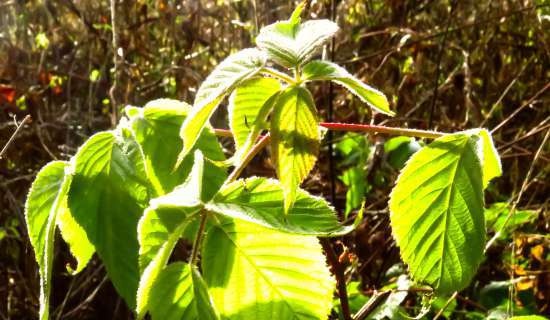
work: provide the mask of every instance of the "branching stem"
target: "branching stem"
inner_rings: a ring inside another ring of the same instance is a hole
[[[263,68],[261,72],[267,75],[269,75],[281,80],[289,84],[295,84],[296,82],[296,80],[284,73],[279,71],[272,68]]]

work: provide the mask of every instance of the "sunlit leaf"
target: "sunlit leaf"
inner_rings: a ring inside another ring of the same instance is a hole
[[[485,189],[491,180],[502,175],[502,168],[499,155],[495,147],[491,136],[489,132],[485,129],[475,129],[471,132],[478,134],[481,138],[482,142],[483,164],[483,185]]]
[[[85,231],[76,221],[68,207],[67,202],[67,195],[65,195],[61,209],[58,214],[56,222],[63,239],[68,245],[71,253],[76,260],[76,267],[74,270],[68,265],[68,271],[75,275],[84,269],[95,252],[95,248],[89,240]],[[72,179],[72,176],[68,175],[64,179]]]
[[[228,185],[224,186],[211,202],[206,205],[207,209],[227,216],[258,224],[270,228],[291,233],[308,235],[327,236],[344,234],[352,230],[354,226],[344,227],[339,224],[334,210],[324,199],[313,196],[302,190],[298,190],[294,204],[285,217],[283,209],[283,192],[282,185],[276,180],[256,177],[244,180],[238,180]]]
[[[183,145],[179,132],[182,123],[190,110],[190,106],[183,102],[169,99],[159,99],[147,103],[144,108],[128,107],[124,110],[130,119],[130,125],[137,141],[143,150],[148,180],[154,187],[157,195],[161,195],[171,191],[177,185],[181,184],[189,173],[193,164],[193,155],[186,157],[180,166],[174,168],[180,151]],[[195,148],[202,151],[207,158],[218,161],[224,159],[224,154],[214,134],[209,130],[204,130],[198,140]]]
[[[198,91],[190,113],[182,125],[180,133],[184,145],[181,158],[190,152],[211,115],[222,100],[227,95],[241,82],[259,72],[265,64],[266,60],[264,53],[256,49],[249,48],[238,52],[228,57],[214,69],[201,85]]]
[[[93,136],[80,148],[75,157],[75,171],[72,183],[70,188],[68,205],[77,223],[83,227],[89,239],[94,245],[106,268],[108,274],[118,292],[126,301],[131,308],[135,308],[136,294],[139,280],[137,226],[140,217],[149,200],[150,187],[146,180],[145,166],[140,148],[127,130],[122,129],[115,132],[102,132]]]
[[[345,213],[346,217],[351,211],[360,207],[365,197],[365,194],[367,190],[367,179],[365,170],[359,166],[355,166],[357,167],[352,167],[344,171],[340,178],[347,187],[346,196],[346,206]]]
[[[264,319],[327,319],[331,309],[332,297],[335,283],[328,269],[317,238],[310,236],[291,235],[241,221],[223,220],[220,224],[210,229],[204,242],[202,253],[202,271],[217,309],[224,318],[233,320]]]
[[[165,205],[153,203],[145,212],[139,223],[138,229],[139,241],[140,245],[139,258],[140,268],[142,272],[139,284],[137,299],[137,313],[139,317],[143,316],[147,310],[151,308],[151,302],[154,298],[151,292],[153,285],[158,282],[157,278],[168,261],[176,243],[189,223],[191,218],[199,212],[200,206],[185,207],[181,205],[177,207],[172,207]]]
[[[267,52],[269,57],[284,67],[291,68],[299,66],[306,62],[319,51],[322,47],[339,29],[337,25],[329,20],[311,20],[300,24],[300,19],[297,18],[300,12],[293,14],[290,20],[280,21],[262,28],[256,40],[258,47]]]
[[[305,81],[326,80],[330,80],[345,87],[351,92],[376,111],[392,116],[394,115],[394,112],[390,110],[389,103],[385,95],[375,88],[369,86],[353,76],[343,68],[336,64],[328,61],[315,60],[310,62],[303,67],[303,76]]]
[[[229,100],[229,123],[237,148],[243,147],[250,133],[255,129],[256,135],[252,139],[254,143],[261,128],[254,128],[259,126],[264,122],[271,105],[267,106],[266,110],[261,112],[269,98],[281,89],[281,85],[278,80],[271,78],[253,78],[242,83],[232,94]],[[259,118],[259,123],[256,123],[257,118]]]
[[[283,186],[285,198],[284,204],[285,212],[288,212],[296,197],[296,190],[314,166],[319,151],[320,137],[318,127],[317,113],[312,96],[307,89],[300,87],[290,87],[281,94],[278,98],[273,112],[271,124],[272,146],[272,158],[276,167],[277,175]]]
[[[449,293],[464,288],[474,275],[482,259],[485,239],[485,223],[483,213],[483,193],[482,164],[478,152],[482,138],[473,134],[463,132],[447,135],[439,138],[413,155],[403,170],[391,195],[390,204],[390,217],[394,236],[401,250],[402,259],[409,265],[409,271],[417,282],[430,284],[441,294]]]
[[[161,273],[158,280],[152,288],[150,304],[151,314],[153,320],[159,319],[164,320],[204,320],[219,319],[214,308],[205,283],[200,274],[194,267],[188,264],[179,262],[168,265]]]
[[[193,169],[184,183],[169,194],[152,200],[150,206],[146,210],[138,225],[139,253],[139,262],[141,274],[137,297],[137,313],[140,318],[144,315],[152,298],[150,292],[159,274],[167,263],[176,243],[193,217],[202,209],[202,194],[204,178],[205,160],[200,151],[196,151]]]
[[[38,262],[40,274],[40,310],[39,319],[47,319],[49,315],[49,307],[51,284],[51,278],[56,218],[63,205],[63,201],[66,196],[67,189],[70,184],[70,179],[64,179],[65,175],[65,169],[68,163],[61,161],[54,161],[44,166],[37,176],[31,187],[25,206],[25,217],[30,240],[34,250],[36,261]]]

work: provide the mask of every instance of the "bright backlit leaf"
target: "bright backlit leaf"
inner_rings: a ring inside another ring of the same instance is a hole
[[[202,201],[208,199],[202,194],[206,192],[208,198],[213,193],[210,189],[219,187],[223,181],[211,183],[206,176],[205,165],[205,160],[200,151],[196,151],[194,156],[195,160],[192,170],[185,182],[170,193],[152,200],[150,206],[146,210],[138,225],[138,237],[140,246],[139,253],[139,262],[141,274],[138,291],[137,308],[138,317],[143,317],[152,298],[150,293],[152,287],[156,282],[158,275],[167,263],[176,243],[193,218],[197,216],[203,206]],[[224,177],[223,172],[219,176]]]
[[[228,185],[224,186],[211,202],[205,206],[208,210],[238,219],[254,223],[270,228],[286,232],[298,234],[324,236],[340,235],[352,231],[355,226],[342,227],[336,217],[335,211],[324,199],[313,196],[302,190],[298,190],[294,205],[285,216],[283,209],[283,190],[281,184],[276,180],[256,177],[244,180],[238,180]]]
[[[40,312],[39,319],[47,319],[49,315],[49,307],[51,284],[51,278],[56,218],[63,205],[63,200],[66,196],[67,188],[70,182],[64,182],[65,173],[65,169],[68,163],[61,161],[54,161],[44,166],[37,176],[31,187],[25,206],[25,217],[31,243],[34,249],[36,261],[38,262],[40,274]]]
[[[200,274],[195,268],[185,263],[178,262],[168,265],[161,273],[158,280],[153,287],[151,292],[150,311],[153,320],[159,319],[164,320],[212,320],[219,319],[214,308],[205,283]]]
[[[227,95],[239,84],[244,80],[254,75],[260,71],[265,64],[266,60],[265,54],[257,49],[250,48],[238,52],[228,57],[213,70],[211,74],[207,77],[198,90],[191,112],[182,125],[180,133],[184,145],[181,158],[190,152],[211,115],[222,100]]]
[[[217,309],[224,318],[233,320],[264,319],[327,319],[331,309],[333,291],[335,284],[326,265],[325,258],[317,238],[313,236],[301,236],[284,233],[241,221],[233,221],[225,218],[219,225],[210,228],[203,244],[202,257],[202,271]]]
[[[132,130],[143,151],[148,179],[155,189],[157,195],[161,195],[171,191],[177,185],[181,184],[189,173],[193,164],[193,156],[186,157],[181,165],[174,169],[178,155],[183,145],[179,132],[181,126],[190,109],[189,105],[180,101],[168,99],[159,99],[147,103],[144,108],[127,107],[126,112],[130,120]],[[224,155],[216,138],[210,130],[204,130],[199,139],[196,148],[202,151],[207,158],[218,161],[224,159]]]
[[[69,193],[68,205],[77,223],[83,227],[89,239],[94,245],[106,268],[108,274],[118,292],[126,301],[131,308],[135,308],[136,294],[139,279],[137,225],[140,217],[149,200],[150,187],[146,180],[145,166],[139,146],[126,129],[122,129],[117,132],[102,132],[94,135],[80,148],[75,157],[75,170]]]
[[[262,28],[256,40],[257,46],[268,53],[269,57],[284,67],[291,68],[299,66],[306,62],[319,51],[322,47],[339,29],[335,23],[329,20],[312,20],[301,23],[298,17],[302,9],[295,11],[290,20],[280,21]]]
[[[439,293],[444,294],[464,288],[474,275],[482,259],[485,239],[485,232],[482,167],[479,151],[483,140],[477,135],[465,132],[442,136],[414,154],[408,162],[399,177],[396,185],[391,194],[390,205],[390,217],[394,236],[400,248],[403,260],[408,264],[410,273],[417,282],[429,284]]]
[[[317,114],[312,96],[307,89],[300,87],[290,87],[279,96],[275,105],[271,121],[272,151],[272,158],[276,167],[277,175],[283,186],[285,198],[284,204],[285,212],[288,212],[295,200],[297,188],[315,165],[320,143]]]
[[[281,89],[281,85],[278,80],[271,78],[253,78],[242,83],[232,94],[229,100],[229,123],[237,148],[243,147],[250,133],[264,121],[270,108],[262,113],[261,111],[268,100],[277,92]],[[256,120],[259,116],[260,123],[256,124]],[[257,130],[256,139],[259,130]]]
[[[389,103],[386,97],[383,93],[376,89],[367,85],[360,80],[356,78],[343,68],[331,62],[327,61],[316,60],[310,62],[303,67],[303,76],[305,81],[325,80],[329,80],[343,86],[376,111],[392,116],[394,115],[394,112],[390,110]]]

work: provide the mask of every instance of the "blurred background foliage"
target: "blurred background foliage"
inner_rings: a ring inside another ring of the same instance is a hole
[[[372,114],[367,107],[339,88],[326,85],[315,87],[317,105],[325,120],[381,124],[452,132],[474,127],[491,128],[503,161],[504,175],[493,183],[486,195],[489,237],[502,228],[503,221],[517,201],[517,211],[489,252],[474,282],[448,304],[442,316],[454,319],[499,319],[512,307],[515,314],[536,313],[550,315],[550,278],[549,198],[550,145],[541,146],[550,129],[550,2],[543,0],[311,0],[305,12],[309,18],[334,18],[342,28],[332,45],[326,48],[324,56],[341,64],[358,77],[387,94],[397,115],[394,119]],[[1,0],[0,5],[0,147],[5,144],[24,115],[32,115],[0,162],[0,319],[36,318],[38,305],[38,271],[24,225],[23,206],[27,190],[38,169],[53,159],[67,159],[90,134],[111,127],[124,105],[141,105],[154,98],[167,97],[191,102],[200,83],[218,62],[234,51],[254,45],[254,38],[260,27],[287,17],[297,3],[290,0],[210,0],[206,1],[115,0],[115,28],[118,46],[114,51],[110,2],[106,0]],[[332,242],[345,268],[352,312],[357,312],[375,291],[409,287],[388,223],[387,199],[400,167],[425,142],[399,137],[330,134],[325,140],[320,162],[303,187],[332,200],[344,220],[366,200],[364,221],[354,233]],[[74,262],[61,241],[57,241],[53,301],[53,318],[63,319],[130,318],[131,314],[105,277],[105,271],[97,258],[77,277],[70,276],[65,266]],[[396,318],[420,313],[421,296],[413,292],[394,291],[384,305],[371,314],[371,318]],[[248,170],[248,174],[274,175],[267,158],[259,158]],[[428,319],[447,303],[446,299],[437,299]],[[213,122],[221,128],[225,114],[222,109]],[[339,317],[339,300],[335,299],[334,319]]]

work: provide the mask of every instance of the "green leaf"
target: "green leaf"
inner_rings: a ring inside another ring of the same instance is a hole
[[[543,316],[537,315],[528,315],[526,316],[515,316],[508,319],[511,320],[547,320],[549,319]]]
[[[491,136],[489,132],[485,129],[475,129],[471,131],[475,134],[477,134],[481,137],[482,145],[482,150],[483,156],[481,157],[483,165],[483,187],[486,188],[491,180],[502,175],[502,168],[499,155],[495,147]]]
[[[515,210],[514,214],[508,220],[507,217],[512,209],[508,203],[502,202],[494,203],[489,207],[485,209],[485,218],[487,229],[497,232],[500,232],[500,239],[508,239],[511,237],[511,233],[520,227],[525,226],[537,219],[538,212],[534,210]]]
[[[303,69],[303,76],[305,81],[326,80],[334,81],[336,83],[343,86],[376,111],[392,116],[396,113],[390,110],[389,102],[384,94],[375,88],[369,86],[356,78],[343,68],[338,65],[328,61],[315,60],[308,63]]]
[[[388,163],[393,167],[397,169],[402,169],[412,154],[413,154],[421,148],[421,145],[417,142],[415,138],[402,136],[397,136],[399,137],[394,137],[388,140],[384,143],[384,152],[386,155]]]
[[[115,287],[131,308],[135,307],[136,293],[139,279],[137,227],[138,221],[149,200],[149,186],[146,180],[145,167],[140,148],[127,130],[122,129],[117,132],[102,132],[94,135],[80,148],[75,157],[75,171],[69,194],[68,205],[77,223],[83,227],[89,239],[94,245],[99,255],[106,267],[107,272]]]
[[[229,124],[234,137],[237,148],[242,148],[245,144],[250,133],[256,131],[255,137],[252,137],[253,143],[260,132],[261,126],[265,120],[272,104],[265,104],[271,97],[282,88],[278,80],[271,78],[253,78],[247,80],[237,87],[230,97],[229,102]],[[262,112],[262,108],[266,110]]]
[[[285,67],[290,68],[298,67],[306,62],[319,51],[322,47],[339,29],[335,23],[329,20],[311,20],[301,24],[298,18],[301,11],[296,10],[290,20],[280,21],[262,28],[255,42],[259,48],[267,52],[270,58],[279,64]]]
[[[211,228],[205,239],[202,252],[202,266],[203,274],[217,308],[224,319],[236,320],[241,319],[326,319],[330,313],[335,282],[329,272],[317,238],[310,236],[291,235],[244,222],[224,219],[220,224]]]
[[[30,240],[34,250],[36,260],[39,266],[40,276],[40,306],[39,319],[47,319],[49,316],[49,307],[51,284],[51,278],[56,220],[58,214],[62,209],[63,203],[70,180],[65,178],[65,169],[68,165],[68,162],[58,161],[52,161],[41,169],[31,187],[25,206],[25,217]]]
[[[138,225],[138,233],[140,246],[139,253],[139,259],[140,269],[142,272],[139,285],[137,297],[137,306],[136,310],[139,318],[143,317],[146,311],[151,309],[151,302],[154,298],[152,291],[152,287],[157,283],[159,274],[167,263],[176,243],[191,220],[200,210],[200,206],[196,206],[184,207],[185,206],[172,207],[153,202],[152,204],[145,212]]]
[[[188,264],[179,262],[171,264],[165,268],[159,276],[159,278],[152,289],[150,305],[152,319],[175,320],[183,319],[188,320],[202,320],[219,319],[213,306],[205,283],[200,274],[196,269]]]
[[[157,195],[161,195],[173,190],[175,186],[181,184],[189,173],[193,164],[193,155],[184,159],[183,164],[174,169],[179,152],[184,144],[179,136],[179,130],[190,109],[189,105],[180,101],[168,99],[159,99],[147,103],[144,108],[129,107],[125,110],[131,122],[130,126],[137,141],[143,150],[148,180],[154,187]],[[215,136],[208,130],[204,130],[197,143],[196,148],[202,151],[208,159],[219,161],[224,159],[224,154]]]
[[[304,8],[305,8],[306,2],[306,0],[304,0],[296,6],[296,7],[292,13],[291,16],[288,21],[293,25],[297,26],[301,23],[301,19],[300,17]]]
[[[313,99],[309,91],[301,87],[290,87],[281,94],[277,100],[273,112],[271,126],[272,148],[272,158],[276,167],[277,175],[283,186],[285,199],[284,204],[285,212],[288,212],[296,197],[296,190],[314,166],[319,150],[320,138],[317,115]]]
[[[345,212],[346,218],[352,210],[360,207],[365,197],[365,193],[367,192],[367,180],[366,173],[362,166],[355,166],[357,167],[352,167],[346,170],[340,177],[342,181],[348,188],[346,194],[346,207]]]
[[[302,190],[298,190],[295,203],[286,216],[283,210],[283,188],[277,180],[255,177],[244,180],[238,180],[223,187],[210,203],[206,204],[206,209],[227,216],[243,220],[281,231],[298,234],[324,236],[342,235],[353,230],[354,226],[345,227],[340,225],[336,217],[334,210],[324,199],[313,196]]]
[[[259,72],[266,62],[265,54],[258,50],[250,48],[238,52],[230,56],[217,66],[201,85],[197,93],[191,112],[182,125],[180,133],[184,145],[182,155],[188,154],[195,144],[206,123],[216,108],[226,95],[227,95],[239,84],[244,80],[254,75]]]
[[[84,269],[95,252],[95,248],[88,238],[86,232],[76,221],[68,207],[67,201],[67,194],[65,194],[61,209],[58,213],[56,221],[62,237],[69,246],[71,254],[75,257],[77,264],[74,270],[67,264],[67,268],[70,273],[74,275],[78,273]],[[64,179],[72,180],[72,175],[67,175]],[[68,193],[68,187],[66,191]]]
[[[483,212],[483,198],[482,167],[478,154],[480,140],[479,136],[463,132],[440,137],[413,155],[399,176],[397,183],[391,194],[389,206],[392,229],[397,243],[400,247],[403,260],[409,265],[410,272],[416,281],[429,284],[440,294],[446,294],[464,288],[474,275],[482,259],[485,239],[485,226]]]
[[[202,200],[205,187],[212,188],[212,183],[206,179],[205,160],[200,151],[195,151],[195,161],[192,171],[185,182],[171,193],[152,200],[150,206],[146,210],[138,225],[138,235],[140,247],[139,252],[139,260],[141,275],[137,297],[137,311],[139,319],[144,316],[152,297],[150,291],[162,269],[166,265],[176,243],[188,225],[203,207]],[[213,183],[219,187],[223,181]],[[207,190],[208,198],[212,192]]]

